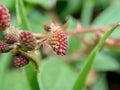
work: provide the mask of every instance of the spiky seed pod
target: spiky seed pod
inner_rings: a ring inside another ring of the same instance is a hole
[[[9,12],[7,8],[1,3],[0,4],[0,31],[2,31],[9,27],[10,25],[11,20]]]
[[[12,44],[19,41],[19,39],[16,35],[12,34],[6,34],[5,37],[5,42],[9,44]]]
[[[50,40],[50,42],[51,46],[58,56],[59,55],[66,55],[67,48],[68,42],[67,43],[67,38],[64,32],[59,30],[54,30],[56,31],[52,31],[52,36]]]
[[[20,38],[19,36],[20,43],[24,51],[28,51],[32,50],[36,47],[37,43],[36,39],[32,33],[30,32],[24,31],[20,33]]]
[[[28,64],[29,62],[29,61],[25,56],[21,55],[18,55],[15,57],[14,64],[16,67],[22,67]]]
[[[0,53],[4,53],[8,51],[9,49],[9,48],[8,44],[2,41],[0,41]]]

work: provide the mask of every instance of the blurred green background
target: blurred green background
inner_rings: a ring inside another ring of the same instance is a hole
[[[11,14],[12,21],[11,25],[17,28],[22,29],[28,30],[37,33],[41,33],[45,32],[43,28],[43,24],[46,22],[51,22],[52,18],[57,17],[58,17],[61,23],[63,23],[67,21],[67,29],[72,29],[72,30],[76,28],[77,22],[80,22],[84,28],[93,27],[100,27],[119,23],[120,21],[120,0],[0,0],[0,3],[4,4],[9,10]],[[61,57],[53,54],[52,55],[41,47],[40,54],[41,63],[40,68],[40,73],[37,73],[34,69],[34,67],[30,64],[20,69],[16,69],[11,66],[12,56],[11,58],[11,53],[0,54],[0,90],[72,90],[74,84],[81,68],[83,66],[85,57],[88,56],[89,52],[82,56],[83,55],[81,55],[76,58],[72,57],[74,58],[71,59],[67,57],[73,56],[74,53],[78,50],[82,50],[85,46],[80,42],[70,36],[68,37],[69,43],[67,54],[65,57]],[[97,55],[93,67],[87,80],[86,89],[87,90],[120,90],[120,48],[115,49],[117,48],[109,47],[105,46]],[[115,37],[120,38],[120,31],[118,28],[112,35],[112,37]],[[0,34],[0,38],[2,41],[5,32],[1,32]],[[86,37],[91,38],[91,35],[81,35],[82,37]]]

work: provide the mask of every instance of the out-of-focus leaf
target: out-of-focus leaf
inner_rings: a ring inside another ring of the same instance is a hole
[[[27,18],[26,12],[24,7],[23,0],[16,0],[16,8],[17,20],[17,24],[21,29],[25,29],[30,30],[31,29],[29,24]]]
[[[75,29],[77,25],[77,21],[71,16],[68,16],[67,19],[68,20],[67,23],[67,29]]]
[[[68,43],[68,49],[67,54],[70,54],[79,48],[81,43],[79,42],[77,42],[79,41],[74,38],[70,36],[69,38],[68,36],[69,43],[68,41],[69,45]],[[75,30],[75,29],[77,25],[77,23],[75,19],[71,17],[68,17],[67,25],[67,29],[71,29]]]
[[[67,4],[68,3],[65,9],[63,10],[62,15],[63,17],[69,14],[76,12],[80,7],[80,5],[82,0],[73,0],[75,1],[71,0],[67,0]]]
[[[24,74],[27,79],[27,80],[29,84],[29,88],[30,86],[31,90],[40,90],[38,85],[37,78],[37,71],[35,70],[33,65],[31,64],[33,63],[28,63],[30,64],[25,67],[24,66],[24,70],[25,74]]]
[[[0,32],[0,40],[3,40],[4,38],[4,33],[2,32]]]
[[[79,41],[73,38],[74,37],[69,37],[68,47],[67,54],[70,54],[77,50],[80,46],[80,42],[77,42]]]
[[[101,7],[99,8],[103,7],[101,8],[106,8],[111,2],[113,0],[94,0],[95,5]],[[114,0],[114,1],[115,1],[116,0]]]
[[[46,13],[47,14],[44,14],[40,13],[35,10],[33,11],[31,11],[29,18],[30,16],[30,20],[29,20],[31,25],[31,29],[32,27],[31,31],[37,33],[44,32],[45,31],[43,27],[44,22],[45,23],[49,23],[51,21],[50,16],[50,15]]]
[[[0,0],[0,4],[1,3],[7,7],[10,11],[13,10],[15,6],[14,7],[15,3],[15,0]]]
[[[103,73],[99,75],[95,83],[91,86],[91,90],[108,90],[106,78],[106,75]]]
[[[6,73],[4,77],[5,77],[3,83],[2,81],[3,85],[3,89],[0,89],[1,90],[32,90],[29,85],[26,79],[25,74],[24,72],[12,71],[10,71]]]
[[[89,55],[85,64],[81,70],[80,75],[79,73],[78,79],[77,79],[73,88],[73,90],[83,90],[86,82],[86,78],[90,70],[91,69],[94,62],[94,60],[96,56],[97,53],[103,44],[104,42],[111,34],[117,27],[117,26],[113,27],[112,29],[105,33],[105,34],[101,39],[99,42],[92,51]]]
[[[95,62],[93,66],[94,69],[100,71],[107,71],[120,70],[120,66],[118,62],[117,62],[115,58],[114,60],[114,58],[103,53],[99,53],[96,57]]]
[[[0,90],[3,90],[3,80],[4,82],[6,72],[10,62],[11,57],[10,59],[10,53],[4,53],[6,54],[1,54],[0,59],[1,57],[0,62]]]
[[[94,26],[105,26],[111,24],[115,24],[120,22],[120,14],[119,10],[120,8],[120,4],[119,3],[114,5],[113,5],[108,8],[105,10],[94,20],[93,25]]]
[[[56,0],[25,0],[25,1],[30,3],[42,5],[41,6],[46,9],[50,9],[54,7],[56,3]]]
[[[83,26],[89,26],[91,21],[93,11],[94,5],[94,1],[92,0],[84,0],[83,9],[82,8],[81,18],[81,22]]]
[[[95,27],[99,26],[97,27],[103,26],[107,26],[113,24],[120,23],[120,11],[119,13],[120,6],[120,2],[119,4],[120,0],[113,0],[115,1],[111,3],[113,4],[105,10],[98,16],[97,17],[93,22],[92,25]],[[112,37],[118,37],[116,38],[120,37],[119,32],[120,34],[120,28],[119,28],[116,30],[117,31],[112,33]]]
[[[55,58],[48,58],[43,61],[42,61],[40,69],[40,73],[38,73],[38,81],[41,88],[41,90],[72,90],[72,87],[76,79],[77,74],[73,71],[71,67],[62,60],[59,59],[61,58],[57,58],[53,57]]]

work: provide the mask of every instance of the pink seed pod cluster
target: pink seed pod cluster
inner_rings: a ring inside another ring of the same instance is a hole
[[[15,55],[14,64],[16,67],[22,67],[28,64],[29,62],[29,61],[25,56],[21,55],[17,55],[16,57]]]
[[[37,42],[35,37],[34,36],[31,32],[24,31],[20,33],[20,38],[19,36],[20,43],[22,47],[25,51],[28,50],[26,51],[32,50],[37,46]]]
[[[19,30],[19,29],[12,28],[10,25],[11,21],[9,10],[1,3],[0,4],[0,31],[2,31],[7,30],[5,31],[4,40],[2,41],[0,41],[0,53],[5,53],[11,51],[12,55],[14,58],[13,62],[15,67],[22,67],[28,64],[30,60],[33,64],[34,62],[35,68],[36,66],[38,70],[39,64],[38,56],[36,55],[36,51],[37,53],[41,46],[47,44],[45,45],[52,46],[49,48],[52,48],[57,55],[66,55],[67,51],[68,42],[67,39],[66,35],[62,27],[60,27],[56,25],[53,24],[55,23],[46,23],[44,24],[44,28],[47,32],[48,33],[40,34],[36,34],[31,32]],[[6,33],[7,31],[7,35]]]
[[[51,46],[58,56],[59,55],[66,55],[68,42],[67,43],[67,38],[64,32],[59,30],[54,30],[56,31],[52,31],[52,36],[50,42]]]
[[[3,31],[9,27],[11,22],[10,14],[8,9],[1,3],[0,4],[0,31]]]
[[[5,42],[9,44],[12,44],[19,41],[18,37],[16,35],[12,34],[6,34],[4,40],[5,38]]]
[[[9,49],[9,48],[8,44],[2,41],[0,41],[0,53],[3,53],[8,51]]]

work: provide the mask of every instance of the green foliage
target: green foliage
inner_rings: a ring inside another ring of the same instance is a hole
[[[97,78],[96,82],[94,84],[91,89],[92,90],[108,90],[106,78],[106,75],[103,73],[101,73]],[[98,89],[98,87],[99,87],[99,88]]]
[[[94,6],[94,1],[92,0],[85,0],[84,2],[82,11],[81,16],[81,22],[83,26],[89,26],[91,21],[92,16],[91,18],[93,12]],[[87,2],[87,3],[86,4],[86,2]]]
[[[40,5],[41,6],[46,9],[50,9],[54,7],[53,6],[56,4],[56,0],[49,0],[51,1],[47,0],[49,1],[43,0],[24,0],[27,2]]]
[[[1,55],[0,66],[0,74],[1,72],[0,77],[1,77],[0,80],[0,89],[3,89],[3,84],[4,86],[3,81],[4,81],[7,70],[8,67],[10,62],[10,53],[6,53],[8,54],[3,54]]]
[[[93,49],[90,54],[88,54],[78,57],[80,55],[73,55],[72,59],[71,58],[72,54],[76,52],[77,50],[81,50],[86,47],[88,48],[91,47],[90,45],[86,46],[81,42],[80,42],[71,36],[68,36],[68,41],[69,45],[68,46],[67,55],[62,57],[60,56],[56,56],[53,54],[50,56],[44,55],[44,52],[42,52],[42,45],[40,49],[41,53],[39,54],[38,55],[40,60],[40,66],[39,68],[40,72],[36,71],[31,63],[23,68],[19,69],[12,69],[10,65],[12,60],[11,55],[10,53],[2,54],[0,54],[0,90],[55,90],[81,90],[86,87],[86,79],[91,69],[96,72],[100,72],[98,73],[97,74],[97,79],[95,79],[93,84],[89,86],[91,90],[109,90],[108,85],[109,82],[107,82],[106,77],[106,72],[110,71],[111,72],[119,72],[120,70],[120,59],[119,55],[120,51],[119,45],[118,48],[114,47],[109,47],[109,49],[110,49],[106,54],[103,50],[107,48],[108,48],[108,47],[101,48],[104,42],[108,36],[112,33],[111,37],[115,37],[120,38],[120,31],[119,27],[114,33],[113,30],[117,27],[114,27],[114,28],[107,32],[104,36],[99,42]],[[58,18],[61,22],[65,20],[67,20],[67,30],[72,31],[76,30],[77,22],[79,22],[82,24],[83,28],[85,27],[89,28],[90,27],[100,27],[104,26],[115,25],[120,22],[120,0],[0,0],[0,3],[3,3],[10,11],[12,18],[13,23],[15,24],[16,28],[19,28],[23,30],[28,30],[35,33],[46,33],[43,27],[43,24],[47,22],[49,23],[57,16]],[[0,40],[3,40],[3,37],[6,32],[0,32]],[[82,37],[86,37],[88,35],[84,34],[84,35],[80,33],[78,36]],[[101,49],[100,53],[96,53],[100,50]],[[68,61],[70,60],[68,59],[73,60],[74,61]],[[49,49],[48,51],[45,51],[48,53]],[[52,53],[54,52],[50,52],[50,54]],[[43,55],[40,54],[42,53]],[[80,61],[75,61],[78,60]]]
[[[30,28],[27,18],[26,12],[24,7],[23,0],[16,0],[16,9],[17,19],[17,23],[18,25],[21,29],[25,29],[30,30]]]
[[[32,27],[31,31],[37,33],[43,32],[41,33],[45,32],[44,27],[43,29],[43,24],[47,22],[49,23],[51,20],[49,14],[47,16],[47,12],[46,14],[42,13],[39,12],[35,10],[31,10],[29,17],[30,18],[29,22],[30,20],[31,29]]]
[[[12,1],[6,0],[0,0],[0,2],[4,4],[9,10],[14,10],[15,8],[15,0],[10,0]],[[9,2],[9,3],[8,4],[8,2]]]
[[[118,23],[120,22],[120,18],[119,15],[120,17],[120,12],[118,12],[118,10],[120,7],[120,5],[115,5],[117,4],[113,5],[112,5],[101,13],[94,21],[93,24],[95,26],[103,26],[111,24]]]
[[[117,60],[114,58],[103,53],[98,53],[100,54],[97,54],[93,67],[95,70],[100,71],[115,71],[120,70],[120,66]],[[103,57],[104,57],[104,58],[103,59]]]
[[[13,71],[11,72],[6,72],[4,78],[4,82],[2,82],[2,86],[3,88],[0,87],[1,90],[25,90],[23,89],[28,90],[32,90],[25,76],[25,74],[26,73],[17,71]]]
[[[65,90],[71,90],[74,83],[76,79],[77,73],[75,73],[75,72],[71,67],[70,65],[66,64],[63,60],[58,57],[50,57],[52,58],[48,58],[41,62],[41,66],[40,68],[41,72],[39,73],[38,74],[38,81],[41,88],[41,90],[62,90],[60,89]]]

